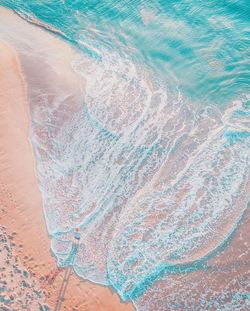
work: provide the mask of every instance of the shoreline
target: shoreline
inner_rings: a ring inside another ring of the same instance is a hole
[[[0,139],[1,150],[0,154],[1,162],[0,170],[1,198],[0,202],[2,213],[0,220],[9,235],[15,233],[13,251],[29,275],[41,292],[40,300],[44,297],[44,302],[53,310],[58,296],[64,274],[64,269],[57,268],[55,256],[51,253],[49,235],[47,230],[41,195],[38,184],[35,159],[30,140],[30,121],[26,83],[29,87],[29,78],[23,67],[23,60],[13,43],[13,38],[8,43],[6,39],[1,38],[3,34],[0,32],[0,56],[0,100],[1,112]],[[81,279],[73,272],[70,276],[68,286],[61,310],[101,310],[112,310],[116,311],[134,310],[131,303],[123,303],[115,292],[111,288],[95,284]],[[20,19],[7,9],[0,8],[0,16],[5,15],[9,21]],[[64,72],[64,68],[60,66],[64,61],[62,53],[61,61],[54,65],[58,66],[58,70]],[[65,43],[58,43],[59,40],[52,37],[51,41],[55,41],[58,49]],[[69,78],[68,83],[69,88],[73,87],[76,82]],[[65,55],[69,57],[72,49],[68,48]],[[6,277],[7,285],[10,280]],[[14,307],[16,302],[10,306]],[[27,311],[31,307],[27,306]]]
[[[49,305],[53,311],[66,270],[56,266],[56,258],[50,247],[50,235],[47,229],[45,214],[42,204],[42,195],[39,188],[36,163],[30,135],[30,103],[36,100],[36,94],[32,94],[32,86],[41,86],[46,93],[53,91],[54,96],[59,96],[61,92],[66,95],[76,88],[76,93],[68,100],[74,112],[78,110],[81,99],[84,83],[68,65],[70,60],[77,54],[70,46],[38,27],[33,26],[10,11],[0,8],[0,112],[1,116],[0,129],[0,236],[2,223],[7,231],[3,233],[9,240],[9,244],[14,240],[13,251],[13,258],[6,268],[10,269],[16,254],[24,272],[28,270],[29,278],[22,276],[15,279],[19,288],[22,281],[26,281],[30,286],[34,280],[34,296],[37,304],[43,302]],[[207,261],[207,268],[188,273],[170,274],[156,280],[152,287],[141,296],[134,306],[130,303],[123,303],[112,286],[107,287],[81,278],[71,269],[70,277],[62,310],[103,311],[131,311],[143,305],[143,299],[149,310],[154,310],[157,300],[157,288],[164,288],[164,297],[159,297],[159,302],[168,303],[172,293],[186,293],[182,296],[177,294],[175,298],[181,307],[182,300],[189,299],[190,283],[197,292],[197,300],[210,287],[210,294],[216,293],[221,294],[235,279],[238,283],[249,276],[249,240],[247,234],[250,222],[250,211],[248,206],[243,214],[240,226],[234,230],[229,240],[224,242],[225,248]],[[67,114],[59,114],[59,124],[67,118]],[[241,292],[241,288],[237,289],[238,284],[232,284],[232,291]],[[36,43],[25,43],[24,35]],[[32,47],[33,44],[36,48],[31,52],[23,47]],[[16,308],[20,310],[37,310],[30,306],[24,309]],[[156,298],[149,304],[148,297]],[[14,279],[6,277],[8,284]],[[27,288],[21,288],[23,292],[29,293]],[[55,62],[52,55],[59,55]],[[0,287],[0,309],[2,292]],[[8,26],[1,31],[4,23]],[[47,69],[44,63],[50,64]],[[40,291],[40,297],[35,293]],[[2,42],[1,36],[5,37]],[[9,31],[9,21],[11,26]]]

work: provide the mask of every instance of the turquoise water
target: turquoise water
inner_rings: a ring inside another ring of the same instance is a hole
[[[102,57],[102,53],[114,50],[120,54],[142,64],[152,70],[173,87],[177,85],[194,100],[203,102],[211,101],[219,105],[232,99],[248,89],[249,69],[249,30],[248,26],[249,16],[249,6],[247,0],[218,1],[214,0],[196,1],[192,0],[174,1],[163,1],[157,0],[147,1],[137,0],[115,1],[109,0],[99,1],[45,0],[41,1],[1,0],[2,4],[8,6],[26,14],[31,14],[44,22],[54,26],[64,32],[69,41],[77,45],[86,53],[95,57]]]
[[[249,94],[249,6],[247,1],[72,1],[0,1],[1,4],[16,10],[29,20],[33,16],[61,31],[61,38],[80,50],[82,56],[71,64],[74,70],[86,79],[86,93],[81,113],[73,113],[69,107],[61,106],[71,117],[58,129],[57,109],[61,110],[59,103],[54,110],[46,103],[41,103],[42,114],[31,103],[32,129],[31,136],[36,156],[48,230],[52,238],[51,246],[60,266],[72,265],[79,276],[97,283],[112,286],[124,301],[131,300],[138,310],[242,310],[250,305],[247,284],[248,274],[228,281],[227,286],[220,291],[215,290],[211,281],[196,280],[192,285],[184,283],[185,276],[193,272],[210,274],[210,260],[226,249],[243,221],[249,199],[250,115]],[[78,249],[73,242],[75,228],[80,228],[80,245]],[[40,126],[45,130],[46,139],[39,134]]]

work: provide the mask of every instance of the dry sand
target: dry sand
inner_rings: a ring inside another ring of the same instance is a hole
[[[0,310],[39,310],[46,310],[46,303],[52,311],[55,307],[64,272],[57,268],[55,259],[50,252],[50,243],[46,229],[42,205],[42,201],[35,169],[35,163],[31,145],[28,138],[30,121],[27,97],[26,78],[23,74],[19,59],[15,51],[12,37],[12,42],[0,42],[0,182],[0,234],[2,241],[2,246],[0,254],[0,262],[1,266],[0,275]],[[72,272],[70,278],[61,310],[112,311],[133,310],[132,304],[123,304],[119,298],[111,289],[81,280]],[[1,23],[4,15],[9,20],[15,19],[14,14],[4,9],[0,9]]]
[[[28,98],[33,97],[25,87],[36,83],[47,89],[53,85],[53,92],[60,94],[62,88],[66,83],[68,92],[78,86],[77,91],[72,98],[72,104],[75,110],[79,104],[76,100],[84,87],[84,81],[79,80],[65,64],[69,63],[75,53],[64,43],[45,33],[40,29],[26,23],[9,11],[0,8],[0,37],[8,43],[0,42],[0,238],[2,242],[0,249],[0,310],[3,303],[7,309],[26,310],[46,310],[46,305],[54,309],[65,271],[57,268],[55,259],[50,252],[50,243],[46,229],[43,212],[41,195],[39,191],[34,158],[31,145],[28,139],[30,124]],[[210,268],[205,271],[198,271],[183,275],[175,275],[169,276],[167,289],[165,282],[158,281],[157,287],[165,287],[164,295],[169,296],[173,292],[182,291],[187,294],[191,286],[198,288],[199,294],[206,291],[208,284],[213,291],[219,293],[234,279],[249,277],[249,235],[250,213],[248,210],[243,223],[226,249],[209,262]],[[80,280],[72,271],[61,310],[112,311],[134,310],[132,304],[121,303],[119,297],[108,288]],[[35,56],[26,48],[26,54],[22,51],[33,40],[38,51]],[[44,60],[51,66],[46,69],[43,63],[38,64],[37,59]],[[50,54],[57,54],[57,62],[50,58]],[[53,82],[48,83],[46,78],[49,74]],[[45,46],[50,46],[49,51],[41,48]],[[26,35],[31,36],[25,41]],[[53,75],[49,68],[53,69]]]

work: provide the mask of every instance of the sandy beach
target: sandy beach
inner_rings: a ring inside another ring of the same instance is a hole
[[[38,310],[43,311],[56,310],[60,290],[67,271],[57,267],[56,260],[51,251],[50,238],[47,230],[43,208],[42,196],[39,186],[36,160],[30,140],[31,110],[38,122],[45,98],[47,107],[53,109],[59,100],[63,108],[55,114],[58,128],[71,115],[80,110],[84,97],[85,83],[84,78],[72,70],[71,62],[80,57],[79,52],[49,32],[43,30],[39,21],[31,20],[39,26],[27,22],[9,10],[0,7],[0,238],[2,242],[0,248],[0,310]],[[220,251],[207,262],[206,268],[183,273],[170,274],[156,281],[138,300],[143,309],[147,304],[147,310],[154,311],[162,310],[162,302],[172,303],[173,308],[167,310],[182,310],[186,301],[193,299],[195,305],[203,297],[207,302],[213,294],[215,298],[227,292],[230,299],[242,292],[242,307],[246,305],[245,293],[249,279],[250,264],[249,259],[250,245],[249,236],[250,212],[248,208],[239,227]],[[109,287],[101,286],[79,278],[72,270],[68,270],[69,277],[64,297],[59,310],[98,311],[134,311],[133,303],[123,303],[117,294]],[[41,127],[40,135],[46,135]],[[145,188],[145,194],[152,189]],[[246,189],[250,189],[249,180]],[[245,202],[242,197],[241,205]]]
[[[32,147],[29,140],[29,130],[30,122],[27,85],[35,76],[26,76],[29,69],[32,73],[31,63],[24,69],[19,59],[20,55],[21,45],[19,45],[19,52],[13,44],[14,40],[11,36],[9,42],[5,37],[0,44],[0,111],[1,115],[0,130],[0,206],[1,210],[0,217],[1,231],[0,233],[3,243],[0,255],[1,269],[1,277],[0,306],[5,310],[54,310],[65,271],[57,268],[55,259],[50,250],[50,242],[46,228],[43,211],[41,194],[39,190]],[[111,289],[81,280],[71,271],[67,288],[61,310],[110,310],[133,310],[132,304],[123,304],[119,298]],[[54,65],[58,71],[67,73],[67,68],[62,67],[67,62],[72,53],[71,49],[51,36],[46,35],[51,45],[53,40],[55,49],[60,50],[64,45],[65,49],[60,55],[58,63]],[[8,23],[17,27],[24,26],[21,32],[34,27],[23,21],[11,12],[1,8],[0,12],[1,20],[0,24]],[[68,88],[75,87],[76,81],[68,74],[69,79],[63,81]],[[44,33],[36,28],[40,33],[40,37]],[[64,77],[57,82],[61,84]],[[1,37],[6,34],[1,33]]]

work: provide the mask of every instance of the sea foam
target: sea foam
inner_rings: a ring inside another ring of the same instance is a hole
[[[44,109],[41,114],[33,114],[32,138],[34,143],[48,229],[52,237],[52,248],[60,266],[72,265],[80,276],[94,282],[113,286],[124,300],[135,300],[144,294],[157,279],[163,278],[166,272],[195,267],[209,259],[230,236],[239,224],[245,211],[249,186],[249,109],[245,99],[233,102],[231,106],[224,110],[211,106],[202,109],[189,103],[178,91],[174,96],[158,81],[128,60],[109,53],[107,57],[95,61],[79,58],[72,64],[75,71],[86,79],[86,95],[80,111],[74,112],[60,128],[57,124],[57,111],[65,108],[58,103],[50,109],[49,120]],[[74,245],[74,230],[80,228],[81,241],[77,251]],[[41,135],[41,128],[46,132],[45,136]],[[39,117],[39,127],[35,121]]]

